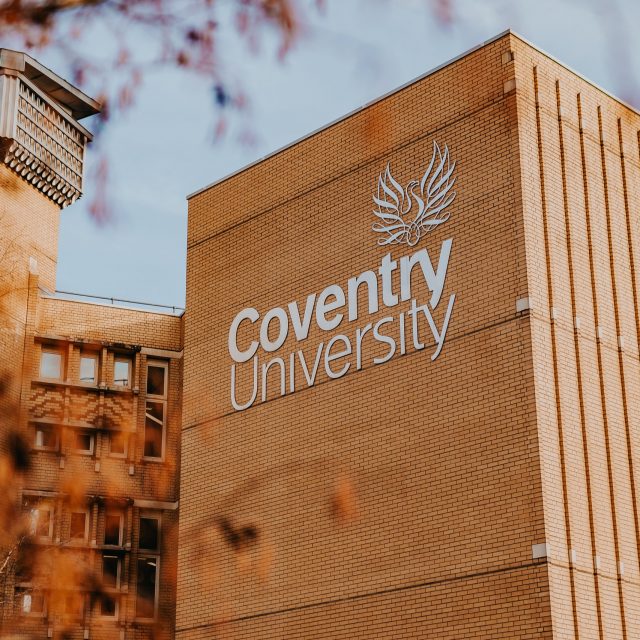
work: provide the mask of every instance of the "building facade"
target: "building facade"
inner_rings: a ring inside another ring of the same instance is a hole
[[[181,640],[217,637],[242,639],[467,638],[640,638],[640,522],[638,516],[640,429],[636,407],[640,393],[638,270],[640,255],[640,115],[512,33],[508,32],[328,127],[189,197],[179,557],[176,637]]]
[[[1,430],[2,454],[11,460],[17,442],[26,447],[29,461],[13,475],[0,463],[2,523],[0,574],[0,635],[45,638],[158,638],[174,636],[182,373],[182,314],[143,305],[120,306],[95,299],[59,295],[55,289],[59,211],[81,195],[84,154],[91,135],[77,120],[98,112],[99,105],[25,54],[0,49],[0,174],[1,284],[0,306]]]

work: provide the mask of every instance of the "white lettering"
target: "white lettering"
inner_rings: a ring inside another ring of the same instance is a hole
[[[418,332],[418,323],[417,312],[424,307],[418,307],[415,299],[412,299],[411,304],[411,309],[407,313],[411,318],[412,335],[413,341],[413,345],[416,350],[420,350],[424,348],[424,343],[420,342]]]
[[[383,304],[388,307],[391,307],[397,305],[399,301],[397,294],[393,294],[392,274],[397,266],[397,262],[391,259],[391,254],[389,253],[383,257],[379,271],[382,278],[382,292]]]
[[[350,366],[350,362],[346,362],[341,369],[335,372],[330,368],[330,363],[338,359],[349,355],[352,353],[350,340],[347,336],[339,334],[330,339],[327,345],[324,358],[325,370],[328,376],[333,379],[339,378],[346,374]],[[331,354],[331,348],[338,341],[343,342],[345,346],[343,350],[333,354]]]
[[[301,321],[297,302],[293,302],[288,304],[289,313],[297,340],[300,341],[305,340],[308,336],[316,295],[317,294],[310,294],[307,298],[303,320]]]
[[[286,392],[286,381],[285,364],[281,357],[275,357],[268,362],[262,365],[262,377],[261,381],[262,387],[262,402],[265,402],[267,395],[267,382],[269,369],[275,364],[279,365],[280,369],[280,395],[283,396]]]
[[[416,264],[420,264],[421,270],[426,284],[428,288],[432,293],[430,303],[431,307],[435,309],[441,297],[445,281],[452,244],[452,239],[444,240],[442,245],[438,263],[437,272],[434,271],[427,249],[423,249],[410,256],[405,256],[400,259],[401,297],[401,301],[407,301],[412,297],[411,292],[411,274],[413,269]]]
[[[244,410],[250,407],[254,402],[257,396],[258,386],[258,357],[256,356],[253,360],[253,386],[251,395],[248,401],[243,404],[238,403],[236,397],[236,364],[231,365],[231,400],[233,408],[238,411]]]
[[[239,312],[236,316],[231,324],[228,339],[228,350],[233,360],[239,363],[245,362],[253,357],[259,345],[257,341],[252,341],[249,346],[245,351],[240,351],[237,346],[237,332],[240,325],[244,320],[254,323],[259,319],[259,312],[254,308],[246,308]]]
[[[432,315],[427,306],[421,307],[426,317],[437,345],[436,351],[432,354],[431,359],[432,361],[436,359],[440,353],[443,347],[455,299],[455,294],[451,294],[448,304],[442,328],[438,331]]]
[[[338,285],[331,285],[323,290],[318,297],[316,308],[316,320],[320,329],[327,331],[334,329],[341,323],[344,314],[338,313],[330,320],[326,318],[326,314],[334,311],[344,306],[345,302],[344,290]],[[331,297],[335,297],[335,301],[327,302]]]
[[[347,374],[353,363],[355,372],[364,368],[364,363],[376,365],[388,362],[396,355],[405,355],[408,348],[418,352],[433,343],[432,361],[438,358],[443,349],[457,294],[450,294],[444,315],[435,311],[442,297],[452,246],[452,239],[442,242],[436,270],[426,248],[394,261],[389,253],[383,257],[379,267],[348,279],[346,289],[334,283],[318,294],[312,293],[306,297],[303,310],[295,300],[284,307],[274,307],[262,316],[253,306],[243,309],[234,318],[229,328],[228,349],[234,363],[231,367],[231,404],[237,412],[250,408],[260,396],[261,402],[296,391],[296,368],[299,360],[307,387],[316,384],[321,358],[328,378],[337,379]],[[350,323],[359,319],[360,313],[376,314],[381,306],[392,307],[410,300],[410,307],[394,316],[388,316],[355,329],[348,335],[335,335],[327,342],[320,342],[314,353],[306,356],[302,349],[262,362],[258,352],[259,348],[268,353],[280,350],[288,339],[290,323],[298,343],[308,339],[314,315],[318,330],[331,331],[337,328],[346,315]],[[430,296],[428,303],[420,305],[417,299],[423,295],[412,291],[412,274],[417,265]],[[241,374],[237,363],[247,363],[252,358],[254,362],[246,367],[246,372],[254,377],[239,384],[238,378]],[[366,347],[373,348],[376,342],[387,349],[376,346],[372,360],[366,358]],[[244,402],[238,399],[238,386],[249,395]],[[399,293],[393,291],[394,276],[399,280]],[[427,336],[425,324],[429,327],[434,343]],[[372,340],[364,340],[368,333],[372,333]],[[251,340],[251,332],[259,339]],[[276,370],[275,376],[269,374],[272,369]],[[361,289],[366,284],[366,295]],[[276,387],[269,389],[269,382]],[[355,350],[355,358],[349,358]]]
[[[372,271],[364,271],[361,275],[348,280],[348,318],[350,322],[358,318],[358,290],[361,284],[366,283],[368,292],[368,313],[371,314],[378,312],[378,283],[376,274]]]
[[[372,329],[372,324],[368,323],[362,330],[359,328],[356,329],[356,369],[360,371],[362,364],[362,340],[367,332]]]
[[[313,368],[311,374],[309,373],[305,357],[301,350],[298,351],[298,355],[302,365],[304,374],[308,385],[310,387],[314,385],[320,360],[322,354],[322,350],[324,346],[324,342],[321,342],[317,350],[316,356],[314,362]]]
[[[396,349],[396,343],[394,339],[379,332],[380,327],[388,323],[393,321],[393,317],[385,317],[380,320],[373,326],[373,333],[374,337],[377,341],[385,343],[389,345],[389,352],[383,357],[378,356],[373,359],[374,364],[381,364],[391,359],[395,353]]]
[[[262,321],[260,329],[260,342],[263,349],[267,352],[273,352],[280,348],[284,343],[288,334],[288,318],[284,309],[277,307],[267,312]],[[269,325],[273,319],[279,320],[279,330],[276,339],[272,341],[269,338]]]

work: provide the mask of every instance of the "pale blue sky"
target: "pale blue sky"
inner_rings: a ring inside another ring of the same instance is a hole
[[[640,77],[640,47],[636,47],[631,27],[640,23],[640,1],[617,0],[623,18],[617,38],[626,33],[633,58],[615,63],[616,50],[607,45],[602,30],[603,18],[589,10],[590,1],[552,0],[459,0],[455,6],[460,19],[448,30],[436,25],[425,0],[326,0],[327,10],[322,14],[313,13],[305,35],[282,63],[267,46],[260,56],[253,55],[229,33],[224,61],[226,73],[239,78],[251,101],[243,124],[250,126],[257,139],[253,145],[241,144],[233,133],[220,142],[212,143],[213,112],[211,87],[201,78],[175,71],[160,71],[148,74],[135,106],[109,126],[101,140],[110,161],[112,221],[98,227],[87,212],[92,186],[79,202],[62,212],[57,289],[182,306],[184,301],[187,195],[358,107],[510,27],[551,54],[610,91],[620,95],[628,91],[624,77]],[[65,70],[41,54],[36,55],[64,76]]]

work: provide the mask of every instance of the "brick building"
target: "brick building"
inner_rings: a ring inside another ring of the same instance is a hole
[[[179,557],[176,637],[181,640],[218,637],[241,639],[470,638],[640,638],[639,494],[640,466],[639,262],[640,258],[640,115],[509,31],[372,104],[190,197],[189,210]]]
[[[2,577],[2,632],[28,631],[36,637],[125,638],[174,633],[180,640],[222,637],[245,639],[472,638],[634,639],[640,637],[640,523],[638,503],[640,451],[640,304],[640,115],[512,33],[508,32],[314,134],[189,197],[187,316],[72,299],[54,292],[59,209],[81,195],[83,154],[90,135],[77,121],[99,109],[95,102],[26,55],[0,50],[0,200],[4,267],[0,263],[0,364],[9,375],[0,398],[2,416],[13,416],[30,444],[33,463],[16,497],[33,527],[25,548],[66,568],[47,583],[16,561]],[[100,582],[68,586],[69,561]],[[175,533],[180,496],[179,541]]]
[[[143,305],[116,305],[109,301],[60,295],[55,288],[59,210],[81,196],[84,156],[90,134],[78,121],[97,112],[100,105],[25,54],[0,49],[0,256],[0,367],[3,379],[1,402],[3,438],[16,425],[30,447],[31,467],[14,497],[29,523],[29,538],[21,542],[0,576],[0,635],[18,633],[32,637],[124,639],[172,636],[174,622],[182,373],[182,313]]]

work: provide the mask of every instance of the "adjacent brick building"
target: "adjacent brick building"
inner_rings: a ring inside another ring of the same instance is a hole
[[[178,595],[176,635],[180,640],[219,637],[242,639],[469,638],[640,638],[639,411],[640,115],[509,31],[319,132],[189,197]]]
[[[98,112],[100,105],[25,54],[0,49],[0,244],[0,366],[2,377],[2,444],[9,431],[19,430],[30,447],[31,467],[14,497],[27,517],[29,538],[21,541],[0,574],[0,634],[29,634],[33,637],[122,639],[172,636],[174,623],[182,373],[182,313],[143,305],[116,305],[108,301],[61,295],[55,292],[59,211],[82,194],[84,152],[90,134],[77,120]]]

